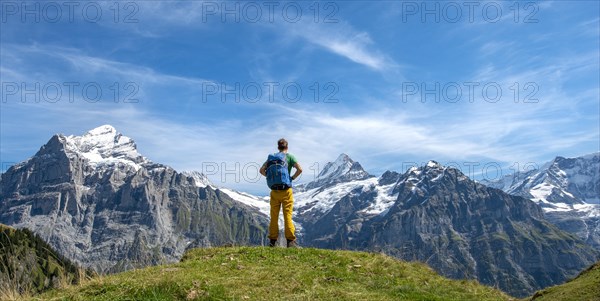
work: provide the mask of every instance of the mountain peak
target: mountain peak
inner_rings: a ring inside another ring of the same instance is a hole
[[[137,164],[148,161],[138,153],[136,144],[132,139],[121,134],[112,125],[103,125],[90,130],[81,136],[70,135],[66,136],[58,135],[64,137],[65,145],[65,151],[69,154],[79,154],[88,160],[90,164],[95,165],[122,163],[138,167]]]
[[[353,161],[346,153],[341,153],[334,162],[330,162],[326,163],[322,171],[318,175],[316,180],[329,179],[344,177],[350,175],[352,179],[364,178],[364,176],[370,176],[362,167],[359,162]]]
[[[431,160],[426,164],[427,169],[428,168],[443,168],[443,166],[439,163],[437,161]]]
[[[113,126],[109,125],[102,125],[100,126],[95,128],[87,132],[87,135],[99,136],[102,135],[116,135],[117,133],[116,129]]]
[[[593,152],[578,156],[572,157],[574,156],[556,156],[553,161],[570,160],[574,160],[572,159],[579,160],[588,160],[593,159],[600,156],[600,151],[596,152]]]
[[[347,154],[343,153],[341,153],[337,158],[335,162],[354,162]]]
[[[446,169],[446,167],[436,161],[432,160],[431,160],[426,163],[426,164],[419,166],[414,166],[410,167],[407,171],[408,174],[412,174],[417,176],[423,174],[429,174],[433,172],[437,174],[438,173]]]
[[[363,169],[359,162],[352,160],[346,153],[341,153],[335,161],[326,163],[322,170],[319,173],[315,180],[305,185],[298,188],[303,189],[308,189],[330,185],[337,183],[366,179],[372,177],[374,177]]]

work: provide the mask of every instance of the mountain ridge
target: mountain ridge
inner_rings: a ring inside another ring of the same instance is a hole
[[[476,278],[489,285],[497,286],[516,296],[526,296],[538,288],[560,283],[597,258],[598,252],[586,246],[574,236],[561,231],[544,219],[542,209],[536,204],[527,199],[476,183],[455,168],[443,166],[435,161],[430,161],[423,166],[411,168],[401,175],[390,172],[379,178],[347,182],[303,192],[297,195],[299,221],[304,226],[307,245],[324,248],[339,248],[361,250],[375,250],[407,260],[417,260],[426,262],[443,275],[455,278]],[[572,256],[568,261],[576,262],[576,267],[568,265],[553,254],[561,250],[570,250],[579,255]],[[369,215],[366,209],[386,196],[389,200],[381,211]],[[532,249],[539,253],[530,253]]]
[[[213,185],[203,174],[195,172],[178,172],[169,167],[146,159],[138,153],[133,140],[120,134],[112,127],[102,126],[81,136],[55,135],[31,158],[10,168],[2,177],[0,185],[0,221],[22,227],[30,227],[43,238],[79,262],[96,264],[97,271],[113,272],[176,261],[189,248],[214,246],[230,243],[264,245],[269,209],[268,199]],[[476,278],[486,284],[498,286],[514,295],[524,296],[536,289],[561,282],[596,258],[597,252],[584,246],[577,238],[557,229],[545,220],[541,208],[533,202],[474,182],[458,170],[432,161],[402,173],[387,171],[379,177],[372,176],[346,154],[342,154],[334,161],[328,163],[315,180],[295,187],[295,221],[300,242],[308,246],[381,251],[399,258],[427,262],[440,273],[453,278]],[[567,264],[557,258],[560,250],[566,250]]]
[[[236,242],[242,244],[262,244],[267,222],[266,217],[255,208],[238,202],[215,187],[207,184],[199,174],[188,176],[165,165],[155,163],[145,158],[138,153],[133,140],[117,132],[113,127],[101,126],[81,136],[54,135],[33,157],[8,169],[0,178],[0,222],[20,228],[29,228],[70,259],[99,272],[111,272],[178,260],[188,247],[221,245]]]
[[[592,153],[583,156],[568,158],[558,156],[554,159],[542,165],[541,169],[535,169],[524,172],[518,172],[495,181],[483,181],[484,184],[501,189],[508,193],[522,196],[531,200],[542,206],[546,217],[562,229],[577,235],[591,245],[600,250],[600,153]]]

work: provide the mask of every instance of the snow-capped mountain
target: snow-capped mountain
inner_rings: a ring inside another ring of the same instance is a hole
[[[341,196],[368,191],[373,191],[375,194],[373,201],[365,205],[361,212],[368,215],[379,214],[384,213],[393,203],[398,195],[392,191],[395,183],[387,183],[381,186],[381,182],[385,180],[389,175],[385,174],[379,178],[372,176],[366,179],[358,180],[352,180],[345,182],[340,182],[335,185],[323,187],[315,187],[310,189],[295,193],[295,207],[298,214],[305,215],[309,214],[316,215],[327,214],[339,200]]]
[[[514,295],[524,296],[539,288],[561,282],[577,273],[578,269],[592,262],[598,254],[592,248],[583,245],[579,239],[560,230],[544,219],[541,208],[527,199],[510,195],[474,182],[458,170],[430,161],[425,166],[411,168],[403,174],[389,171],[377,178],[355,168],[354,173],[367,175],[358,179],[346,176],[341,172],[326,180],[318,179],[306,185],[307,189],[295,194],[298,221],[303,225],[303,241],[305,245],[326,248],[343,248],[384,252],[402,259],[424,261],[443,275],[458,278],[476,278],[485,284],[497,286]],[[557,254],[571,254],[566,258],[559,258]],[[353,162],[350,158],[338,161]]]
[[[295,190],[300,191],[309,190],[315,188],[322,188],[344,182],[361,180],[369,178],[374,176],[367,173],[358,162],[353,161],[348,155],[341,153],[335,161],[326,163],[325,165],[314,180],[308,183],[299,185],[295,187]]]
[[[532,200],[542,207],[547,218],[562,229],[578,235],[592,245],[600,249],[600,153],[592,153],[581,157],[571,158],[557,157],[553,160],[545,164],[539,169],[515,173],[497,181],[481,181],[486,185],[501,189],[510,194],[522,196]]]
[[[534,201],[544,206],[558,208],[565,205],[584,204],[599,204],[600,200],[600,153],[596,153],[574,158],[556,157],[554,160],[545,164],[539,169],[526,172],[518,172],[514,174],[505,176],[503,180],[485,183],[506,191],[512,194],[521,195],[529,197]],[[511,181],[504,180],[505,179],[511,179]]]
[[[111,126],[106,125],[94,129],[81,136],[54,135],[33,157],[12,167],[0,176],[0,223],[32,230],[65,256],[85,266],[101,271],[117,271],[164,262],[177,261],[186,249],[193,246],[211,246],[231,243],[242,244],[262,244],[265,239],[268,220],[264,213],[265,209],[257,198],[212,185],[205,175],[196,172],[180,173],[168,166],[152,162],[139,154],[133,140],[119,133]]]
[[[93,167],[98,168],[105,166],[109,167],[120,164],[131,166],[136,170],[142,167],[143,164],[147,164],[151,162],[138,153],[135,142],[131,139],[117,132],[115,128],[109,125],[104,125],[88,131],[85,135],[77,136],[72,135],[64,137],[66,154],[71,157],[80,156],[86,159],[88,164]]]

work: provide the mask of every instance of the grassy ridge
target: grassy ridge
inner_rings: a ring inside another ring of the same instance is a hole
[[[37,300],[290,300],[478,300],[512,300],[508,296],[495,289],[483,286],[474,281],[463,281],[451,280],[441,277],[424,264],[403,262],[384,255],[371,253],[314,249],[296,249],[249,247],[195,249],[186,253],[180,263],[169,265],[152,267],[93,279],[81,285],[75,285],[63,289],[50,291],[32,299]]]
[[[545,301],[569,301],[573,300],[582,301],[600,301],[600,262],[596,263],[584,271],[578,276],[572,280],[560,285],[555,286],[539,291],[532,297],[526,300]]]

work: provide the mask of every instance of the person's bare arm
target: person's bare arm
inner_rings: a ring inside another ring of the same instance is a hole
[[[293,176],[292,175],[292,180],[294,180],[302,173],[302,169],[300,165],[298,164],[300,163],[295,163],[293,167],[296,169],[296,170]]]
[[[265,162],[262,167],[261,167],[259,171],[261,175],[265,176],[266,178],[266,175],[267,163]]]

